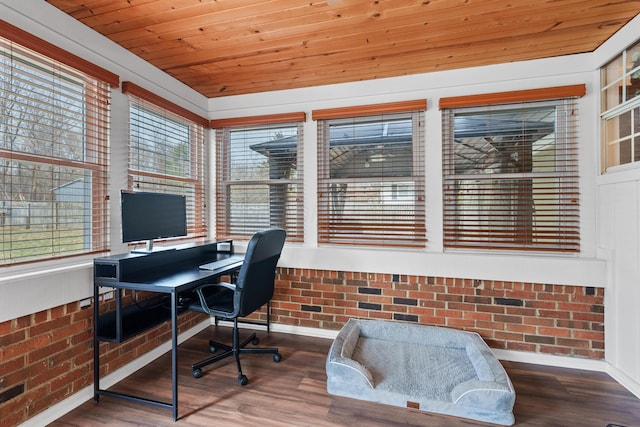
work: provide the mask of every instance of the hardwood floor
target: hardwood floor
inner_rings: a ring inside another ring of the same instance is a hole
[[[461,426],[483,426],[487,424],[329,395],[326,391],[325,361],[331,340],[275,333],[258,332],[262,346],[278,346],[282,355],[281,363],[273,362],[271,355],[242,355],[243,371],[249,378],[249,384],[243,387],[238,384],[236,367],[232,358],[205,368],[203,377],[197,380],[191,376],[190,364],[207,357],[208,340],[213,338],[227,342],[230,337],[230,329],[225,327],[210,327],[181,345],[179,352],[179,420],[173,423],[169,410],[103,396],[99,403],[90,400],[50,425],[56,427],[79,426],[261,426],[433,426],[438,427]],[[517,426],[606,426],[610,424],[632,427],[640,427],[640,400],[604,373],[600,373],[511,362],[503,362],[516,390],[515,418]],[[136,394],[147,393],[147,397],[170,402],[170,354],[166,354],[118,384],[111,389]]]

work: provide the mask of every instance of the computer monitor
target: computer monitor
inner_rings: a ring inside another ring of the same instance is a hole
[[[121,191],[121,198],[122,238],[123,243],[131,242],[146,241],[146,252],[153,252],[153,239],[187,236],[186,203],[186,197],[182,195],[144,192]]]

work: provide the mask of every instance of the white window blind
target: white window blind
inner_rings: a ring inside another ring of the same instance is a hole
[[[205,238],[207,234],[207,224],[205,204],[205,169],[204,165],[206,137],[207,130],[203,124],[207,120],[195,118],[196,122],[147,100],[135,94],[147,95],[145,91],[125,81],[125,93],[129,94],[130,103],[129,158],[129,190],[162,193],[178,194],[186,196],[187,210],[187,239]]]
[[[84,61],[1,21],[0,31],[25,40],[37,50],[51,53],[66,62],[52,59],[0,36],[0,264],[5,265],[107,251],[109,247],[108,165],[109,157],[108,138],[110,91],[109,84],[117,83],[118,77],[105,71],[112,81],[108,83],[64,64],[70,62],[97,69]]]
[[[410,102],[409,108],[419,104],[419,110],[403,111],[402,105],[390,104],[387,112],[338,117],[343,114],[387,109],[384,103],[371,108],[365,107],[332,111],[327,110],[314,112],[314,117],[321,118],[318,122],[318,240],[320,244],[366,245],[386,247],[424,247],[426,243],[424,192],[424,113],[426,102]]]
[[[530,102],[482,107],[451,108],[443,111],[444,247],[449,248],[576,252],[580,250],[577,115],[577,104],[574,97],[558,100]]]
[[[287,241],[303,241],[303,143],[303,129],[304,113],[299,113],[299,121],[283,122],[276,117],[271,118],[271,123],[251,125],[234,125],[218,127],[216,131],[218,180],[216,196],[217,204],[217,238],[249,239],[256,231],[272,227],[279,227],[287,230]],[[270,122],[267,116],[264,120],[256,120]]]

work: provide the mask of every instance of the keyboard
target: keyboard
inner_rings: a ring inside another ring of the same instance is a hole
[[[204,264],[199,266],[199,269],[212,271],[221,269],[226,268],[234,264],[241,264],[244,260],[244,255],[233,255],[228,258],[223,259]]]

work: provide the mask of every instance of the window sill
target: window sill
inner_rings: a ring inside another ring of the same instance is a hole
[[[93,267],[93,256],[83,256],[72,258],[74,259],[36,262],[17,266],[12,266],[2,267],[2,277],[0,277],[0,287],[8,283],[12,283],[16,281],[35,279],[45,276]]]
[[[640,162],[634,162],[610,168],[605,172],[601,173],[597,179],[597,183],[601,185],[606,184],[611,184],[625,182],[640,181]]]

